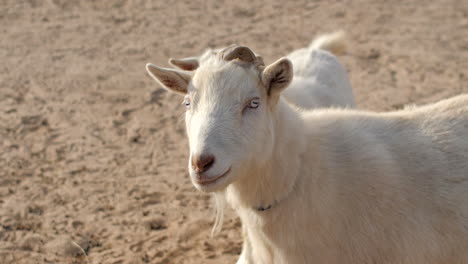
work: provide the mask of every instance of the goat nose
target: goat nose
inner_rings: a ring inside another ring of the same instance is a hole
[[[201,173],[206,171],[211,168],[215,161],[215,157],[213,155],[209,154],[204,154],[206,155],[199,155],[192,157],[192,166],[196,172]]]

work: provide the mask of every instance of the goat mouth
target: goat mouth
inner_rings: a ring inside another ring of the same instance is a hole
[[[209,185],[213,183],[227,175],[230,172],[231,168],[230,166],[228,170],[227,168],[227,171],[218,176],[212,178],[206,179],[197,179],[196,182],[201,185]]]

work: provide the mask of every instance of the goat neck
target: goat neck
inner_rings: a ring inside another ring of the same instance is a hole
[[[227,201],[236,209],[251,209],[255,210],[256,208],[272,206],[279,204],[292,193],[300,176],[299,174],[301,159],[305,144],[304,143],[303,122],[298,111],[281,99],[273,113],[272,133],[270,133],[274,138],[273,145],[274,143],[273,152],[264,154],[270,156],[265,164],[249,164],[244,175],[229,186],[226,191]]]

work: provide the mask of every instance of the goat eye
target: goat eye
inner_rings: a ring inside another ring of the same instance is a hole
[[[187,109],[190,107],[190,100],[187,98],[185,98],[183,102],[183,103]]]
[[[250,108],[254,109],[258,108],[258,107],[260,103],[260,102],[259,98],[254,98],[250,100],[247,106]]]

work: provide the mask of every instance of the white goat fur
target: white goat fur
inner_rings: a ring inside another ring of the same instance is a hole
[[[286,57],[292,62],[294,71],[294,76],[290,85],[282,94],[288,101],[304,109],[325,108],[332,106],[337,107],[354,107],[355,105],[351,86],[346,71],[337,58],[332,54],[338,55],[344,52],[345,48],[344,32],[338,32],[320,36],[313,41],[309,47],[296,50]]]
[[[468,95],[459,96],[431,105],[387,113],[377,113],[344,109],[300,111],[278,95],[292,79],[292,67],[287,59],[281,59],[264,69],[237,61],[225,61],[214,55],[192,73],[160,68],[150,64],[146,65],[148,72],[167,89],[186,94],[191,104],[185,116],[191,156],[209,152],[216,156],[216,163],[205,173],[210,177],[225,176],[208,185],[197,183],[197,175],[189,164],[189,172],[194,186],[202,191],[224,193],[228,202],[238,213],[243,223],[244,247],[239,263],[271,264],[324,263],[434,264],[439,263],[468,263]],[[257,109],[242,108],[253,96],[259,98],[260,105]],[[256,207],[274,205],[270,210],[258,211]]]

